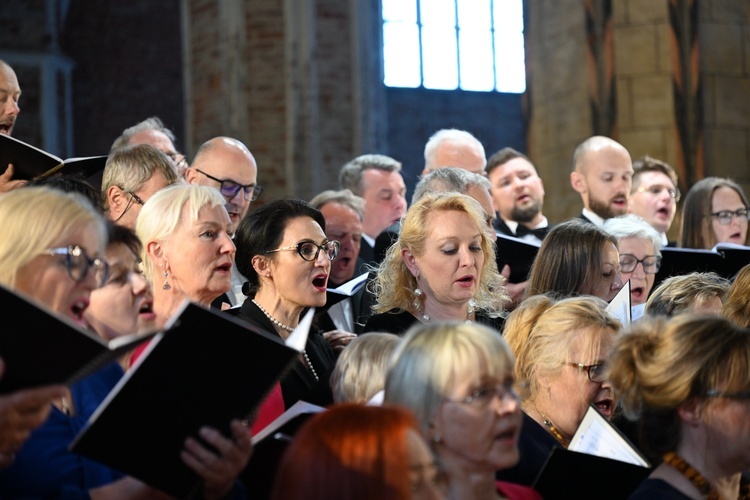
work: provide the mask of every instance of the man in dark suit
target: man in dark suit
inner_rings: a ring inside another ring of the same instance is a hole
[[[500,233],[540,244],[550,228],[549,222],[542,212],[545,193],[543,183],[534,166],[526,156],[510,147],[506,147],[496,153],[488,160],[487,173],[491,186],[490,190],[498,217],[495,222],[495,228]]]
[[[364,199],[364,216],[362,222],[362,239],[359,255],[366,263],[375,263],[374,251],[375,241],[379,234],[392,224],[399,221],[406,211],[406,187],[400,172],[401,168],[401,163],[385,155],[368,154],[359,156],[343,166],[339,175],[339,189],[349,189],[355,195]]]
[[[573,160],[573,170],[570,178],[573,189],[579,193],[582,199],[584,207],[580,218],[601,227],[606,219],[626,214],[628,209],[628,201],[632,186],[633,168],[630,155],[625,147],[610,138],[602,136],[593,136],[581,143],[575,150]]]

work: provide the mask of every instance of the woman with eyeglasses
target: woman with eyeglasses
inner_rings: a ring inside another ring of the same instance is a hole
[[[619,273],[623,283],[630,281],[631,306],[645,304],[654,285],[655,275],[660,270],[662,241],[658,232],[642,218],[633,214],[612,218],[605,221],[603,229],[615,237],[619,251]]]
[[[482,323],[499,329],[504,311],[503,305],[509,299],[496,265],[494,235],[488,233],[485,212],[477,201],[465,195],[452,192],[425,195],[406,212],[397,241],[389,248],[372,285],[377,302],[373,309],[375,313],[366,323],[364,330],[402,334],[415,324],[450,320]]]
[[[634,499],[745,499],[750,498],[750,484],[742,474],[750,470],[750,332],[718,316],[681,315],[670,319],[662,319],[634,324],[631,331],[617,338],[608,363],[608,377],[622,402],[625,415],[639,421],[644,451],[653,463],[661,463],[629,498]]]
[[[718,243],[733,243],[747,246],[750,242],[748,238],[748,222],[749,206],[747,198],[742,188],[736,183],[728,179],[715,177],[708,177],[699,181],[692,186],[685,197],[682,220],[682,232],[679,245],[684,248],[711,249]]]
[[[384,404],[399,405],[412,411],[423,434],[431,446],[447,482],[447,499],[490,498],[530,499],[541,498],[535,491],[521,485],[496,481],[495,473],[515,466],[519,459],[518,441],[522,423],[520,401],[514,389],[513,356],[507,344],[495,331],[483,325],[452,322],[418,324],[410,329],[394,353],[386,379]]]
[[[518,466],[503,473],[501,477],[524,484],[532,484],[551,450],[556,447],[567,447],[590,405],[594,405],[598,411],[608,419],[612,417],[616,404],[611,386],[604,376],[604,366],[621,325],[618,319],[606,310],[606,302],[592,296],[568,298],[557,301],[545,295],[537,295],[526,299],[508,318],[505,325],[504,336],[516,356],[515,379],[522,390],[524,418],[524,426],[519,444],[521,457]]]
[[[242,306],[238,317],[286,339],[299,323],[302,314],[307,308],[324,306],[326,301],[326,288],[331,269],[331,263],[338,255],[339,241],[329,241],[324,233],[325,221],[320,211],[299,199],[278,199],[253,210],[240,223],[235,238],[237,249],[236,265],[241,274],[247,278],[242,292],[249,297]],[[325,406],[333,401],[328,381],[334,365],[334,355],[331,347],[318,331],[311,331],[305,349],[281,382],[284,405],[287,409],[300,399]]]
[[[23,188],[0,198],[0,222],[3,226],[4,237],[0,255],[4,264],[0,273],[0,283],[25,295],[85,328],[89,327],[87,310],[93,293],[109,282],[110,265],[104,259],[107,236],[103,218],[81,197],[46,188]],[[46,422],[33,432],[22,448],[16,450],[14,463],[0,474],[0,490],[2,498],[163,498],[164,494],[131,477],[67,451],[69,444],[124,373],[119,363],[111,363],[62,392],[52,403],[52,409]],[[238,422],[232,422],[233,440],[214,433],[204,439],[213,449],[208,448],[188,437],[182,460],[203,479],[206,498],[219,498],[231,492],[242,493],[236,486],[236,477],[246,464],[251,452],[251,441],[246,429]],[[118,331],[125,326],[111,323],[108,334],[133,332]],[[210,471],[204,460],[211,461]],[[0,429],[7,424],[0,419]]]

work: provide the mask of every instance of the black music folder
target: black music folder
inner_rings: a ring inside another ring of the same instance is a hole
[[[186,303],[168,330],[156,336],[135,364],[125,375],[102,403],[70,446],[71,450],[133,476],[162,491],[181,498],[192,495],[200,486],[198,476],[181,461],[180,453],[188,436],[198,437],[199,428],[210,425],[229,437],[231,419],[246,419],[255,411],[274,384],[304,348],[314,311],[310,310],[286,343],[276,336],[217,311]]]
[[[661,249],[662,257],[661,267],[655,278],[654,289],[665,279],[669,277],[683,275],[695,272],[714,272],[720,276],[729,279],[733,278],[741,268],[750,263],[750,247],[723,243],[718,245],[711,250],[679,248],[665,248]]]
[[[511,274],[508,280],[511,283],[520,283],[527,280],[530,269],[539,250],[540,246],[521,239],[497,233],[496,247],[496,259],[498,272],[502,272],[504,266],[509,265]]]
[[[4,325],[0,333],[0,357],[5,361],[5,371],[0,380],[0,394],[26,388],[52,384],[72,384],[154,336],[157,332],[122,336],[108,342],[94,333],[83,328],[64,316],[58,315],[24,295],[0,286],[0,310],[4,319]]]
[[[13,178],[28,180],[48,177],[58,173],[77,173],[88,179],[104,169],[107,159],[107,155],[99,156],[72,158],[64,160],[29,144],[7,135],[0,134],[0,173],[4,172],[9,164],[13,164],[15,170]]]

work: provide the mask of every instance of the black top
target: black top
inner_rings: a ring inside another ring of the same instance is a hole
[[[289,408],[298,401],[303,400],[321,406],[327,406],[333,402],[332,394],[329,383],[329,379],[335,363],[333,350],[319,332],[311,329],[306,345],[305,350],[320,380],[316,380],[303,358],[297,357],[289,371],[280,380],[285,409]],[[278,335],[272,323],[260,309],[250,300],[246,300],[243,304],[237,318],[255,325],[273,334]]]
[[[632,494],[629,498],[631,500],[685,500],[690,498],[662,479],[655,479],[649,478],[642,482],[640,486]]]
[[[496,479],[531,486],[532,487],[539,473],[543,468],[548,457],[554,448],[563,448],[562,444],[543,427],[523,411],[523,423],[518,444],[520,457],[517,466],[497,472]]]
[[[402,335],[412,326],[419,323],[419,320],[409,312],[401,309],[393,309],[384,313],[375,314],[369,318],[364,328],[364,333],[371,332],[384,332]],[[478,312],[476,315],[477,322],[501,332],[503,320],[502,318],[492,318],[485,316]]]

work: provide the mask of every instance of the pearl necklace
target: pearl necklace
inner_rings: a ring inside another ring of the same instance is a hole
[[[290,333],[294,331],[293,327],[286,325],[277,320],[273,317],[253,298],[252,301],[260,310],[273,324]],[[316,381],[319,381],[319,377],[316,372],[306,351],[303,348],[302,353],[308,367],[312,373]]]

